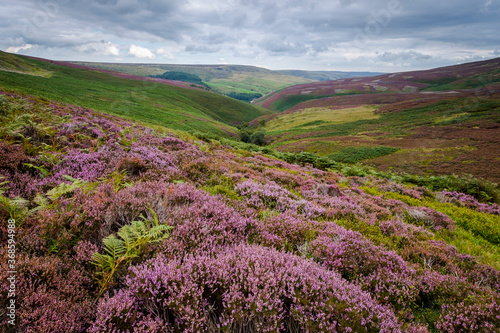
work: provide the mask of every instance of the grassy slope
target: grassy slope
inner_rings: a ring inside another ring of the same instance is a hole
[[[288,75],[258,67],[234,65],[173,65],[151,64],[120,64],[77,62],[80,64],[91,67],[110,70],[143,76],[157,75],[162,74],[167,71],[179,71],[197,75],[209,86],[213,89],[222,93],[238,92],[239,93],[257,93],[266,94],[284,87],[297,84],[312,82],[313,80],[296,76]]]
[[[47,77],[51,76],[51,72],[40,68],[40,67],[28,61],[24,58],[0,51],[0,71],[7,71],[17,73],[21,73],[29,75]]]
[[[50,63],[1,53],[2,63],[12,63],[12,59],[19,60],[41,71],[52,72],[51,77],[40,77],[4,71],[0,71],[0,87],[4,89],[13,89],[36,96],[90,108],[106,113],[115,114],[153,124],[160,125],[179,130],[192,130],[222,134],[235,132],[234,128],[228,125],[251,120],[269,112],[246,103],[240,102],[217,94],[171,86],[159,83],[119,78],[107,73],[54,65]]]
[[[478,99],[471,97],[440,101],[424,106],[406,109],[398,112],[380,113],[376,114],[373,107],[362,107],[342,109],[310,108],[291,113],[285,113],[267,122],[266,126],[268,138],[275,140],[272,146],[283,151],[305,151],[328,155],[340,152],[347,147],[355,147],[361,150],[367,147],[387,146],[400,149],[387,152],[395,154],[389,157],[372,160],[379,167],[390,167],[409,172],[423,172],[454,173],[471,173],[498,182],[500,172],[496,167],[499,155],[494,153],[494,149],[499,147],[500,141],[498,129],[500,122],[500,99],[500,98]]]

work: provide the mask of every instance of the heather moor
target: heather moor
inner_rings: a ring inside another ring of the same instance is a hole
[[[496,333],[500,331],[500,0],[300,0],[267,1],[263,0],[19,0],[2,3],[0,14],[0,333]]]

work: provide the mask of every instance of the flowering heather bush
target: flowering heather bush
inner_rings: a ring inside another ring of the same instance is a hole
[[[0,171],[15,171],[24,163],[28,162],[30,158],[28,158],[21,147],[17,145],[11,145],[0,141],[0,156],[3,156],[0,160]]]
[[[500,299],[491,297],[493,298],[488,298],[474,299],[451,306],[445,305],[443,307],[443,313],[436,324],[436,326],[441,332],[498,332],[500,329]]]
[[[59,258],[53,256],[37,257],[19,256],[17,264],[16,285],[17,295],[16,300],[18,321],[17,326],[19,332],[78,332],[87,327],[92,317],[93,307],[88,290],[93,287],[88,273]],[[7,266],[2,264],[2,307],[6,308],[7,296]],[[4,317],[2,317],[1,327],[8,327]]]
[[[151,206],[162,220],[163,217],[165,222],[174,227],[170,237],[165,243],[168,250],[172,252],[215,251],[223,247],[245,241],[248,235],[249,230],[253,229],[254,221],[241,215],[232,208],[225,205],[223,201],[191,186],[181,184],[168,187],[163,196]]]
[[[101,212],[101,215],[104,215],[106,224],[109,230],[115,230],[124,225],[129,224],[133,221],[138,219],[141,214],[146,214],[149,205],[153,205],[155,201],[159,200],[168,188],[164,183],[148,181],[147,182],[137,183],[135,185],[122,189],[116,193],[112,193],[110,188],[105,192],[103,192],[104,200],[106,194],[111,196],[109,205],[106,210]]]
[[[306,187],[311,184],[311,185],[315,184],[311,182],[311,180],[305,177],[297,172],[291,172],[287,170],[277,169],[268,169],[263,172],[263,176],[275,182],[280,185],[284,186],[287,188]]]
[[[400,331],[400,325],[392,312],[388,309],[379,305],[357,287],[340,278],[338,274],[327,270],[305,259],[256,246],[239,246],[220,253],[216,258],[204,255],[171,260],[161,256],[143,265],[133,268],[131,277],[126,280],[127,290],[119,293],[113,298],[103,300],[99,305],[97,319],[93,327],[94,332],[105,330],[126,330],[136,326],[135,320],[144,318],[144,309],[153,309],[159,323],[176,331],[193,332],[205,331],[218,328],[223,330],[273,332],[294,328],[312,332],[389,332]]]
[[[482,212],[493,214],[500,215],[500,206],[497,204],[487,204],[481,203],[471,196],[463,193],[443,191],[436,193],[436,198],[441,202],[449,202],[459,206],[463,206],[475,209]]]
[[[434,234],[430,232],[425,228],[406,223],[397,218],[385,221],[380,221],[378,224],[379,227],[384,234],[388,236],[394,236],[404,238],[410,240],[415,240],[423,238],[425,239],[433,236]]]
[[[281,212],[289,210],[302,214],[307,217],[313,217],[321,215],[324,211],[324,209],[305,200],[301,199],[296,195],[272,182],[267,183],[264,185],[250,181],[245,181],[234,188],[239,195],[246,197],[249,205],[257,209],[262,209],[267,208]]]
[[[166,171],[174,166],[171,156],[167,153],[165,153],[154,147],[148,146],[137,145],[136,143],[131,146],[130,154],[135,157],[137,157],[144,161],[147,166],[156,170],[162,171]]]
[[[444,214],[427,207],[412,207],[407,209],[407,214],[411,220],[418,224],[422,224],[435,230],[439,230],[443,228],[453,230],[455,222],[451,218]]]
[[[89,181],[94,181],[103,176],[106,169],[106,164],[102,159],[100,153],[84,153],[74,150],[64,156],[60,164],[55,166],[53,172],[53,177],[54,181],[62,182],[64,174],[77,179],[81,179]]]
[[[309,244],[311,255],[326,266],[340,272],[345,279],[353,280],[361,276],[366,276],[381,268],[386,268],[393,271],[399,272],[408,270],[407,266],[403,259],[393,252],[384,250],[383,248],[373,245],[370,241],[357,232],[345,229],[334,224],[330,224],[327,231]]]
[[[257,224],[258,232],[256,233],[254,241],[261,244],[269,247],[273,247],[279,250],[283,249],[292,252],[305,256],[309,255],[308,250],[308,242],[316,238],[319,231],[324,229],[327,225],[322,223],[297,217],[288,212],[267,218]],[[319,226],[320,230],[317,229]]]
[[[425,192],[423,188],[412,188],[405,186],[404,185],[391,182],[387,183],[384,183],[378,186],[378,190],[379,190],[383,192],[393,192],[398,193],[414,198],[419,199],[419,200],[423,198],[424,194],[421,192]]]

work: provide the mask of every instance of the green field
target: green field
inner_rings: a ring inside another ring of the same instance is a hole
[[[366,106],[364,107],[340,109],[318,108],[310,108],[302,110],[298,112],[280,115],[267,123],[266,128],[271,134],[275,131],[289,131],[297,130],[301,131],[325,126],[335,124],[339,124],[348,123],[360,120],[378,119],[380,116],[375,114],[374,112],[377,108]]]

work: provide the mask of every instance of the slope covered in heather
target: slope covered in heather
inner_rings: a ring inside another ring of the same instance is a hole
[[[0,89],[15,89],[36,97],[59,101],[93,109],[111,114],[119,115],[151,124],[164,126],[174,129],[216,133],[220,135],[235,134],[236,130],[233,126],[239,123],[251,121],[257,117],[272,112],[221,95],[205,91],[201,88],[180,82],[139,77],[106,71],[99,71],[88,68],[40,59],[33,59],[1,52],[0,57]],[[28,68],[32,71],[46,72],[51,75],[41,76],[27,75],[23,72],[1,69],[15,63],[20,63],[19,68]]]
[[[255,125],[265,121],[266,139],[272,148],[293,152],[311,152],[326,156],[333,160],[353,163],[360,161],[381,169],[431,175],[470,174],[500,183],[500,169],[498,165],[500,145],[500,58],[491,60],[423,71],[390,74],[374,77],[347,79],[294,86],[286,88],[257,103],[279,113],[254,121]]]
[[[16,331],[53,332],[98,332],[146,330],[150,332],[456,332],[463,331],[494,332],[500,330],[500,196],[497,186],[469,179],[441,178],[405,180],[425,183],[426,187],[403,184],[399,178],[340,165],[306,154],[281,154],[266,148],[254,153],[212,140],[202,141],[181,131],[174,135],[160,126],[154,130],[138,123],[76,106],[40,99],[18,93],[0,92],[0,173],[2,180],[0,196],[0,221],[14,220],[16,253],[17,321]],[[8,262],[0,261],[1,307],[7,308]],[[5,251],[7,244],[7,223],[1,223],[0,238]],[[0,325],[12,333],[3,311]]]
[[[495,59],[427,70],[387,74],[371,77],[361,77],[322,82],[317,82],[293,86],[275,93],[262,99],[259,104],[267,108],[283,111],[304,102],[308,102],[307,106],[310,107],[317,104],[309,101],[319,100],[323,103],[328,102],[327,97],[333,98],[337,95],[350,95],[405,92],[417,92],[446,91],[483,88],[500,83],[500,57]],[[354,97],[351,102],[354,104],[366,102],[362,100],[358,102]],[[297,108],[306,108],[303,104]],[[302,101],[297,96],[302,96]]]

